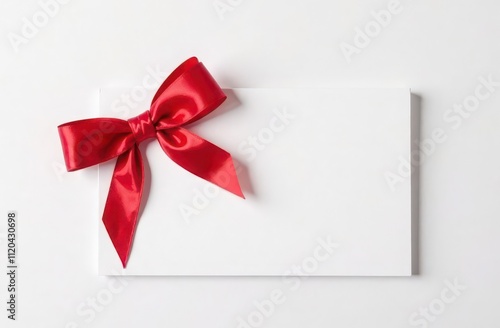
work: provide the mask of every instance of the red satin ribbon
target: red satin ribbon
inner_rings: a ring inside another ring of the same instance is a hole
[[[244,198],[237,177],[232,159],[229,153],[183,128],[184,125],[197,121],[217,108],[226,98],[221,89],[202,63],[193,57],[183,63],[171,73],[161,86],[154,97],[149,110],[127,121],[113,118],[99,118],[82,120],[66,123],[58,127],[66,165],[68,171],[79,170],[118,157],[116,163],[103,215],[104,224],[124,267],[127,263],[137,222],[143,188],[144,174],[143,162],[138,146],[140,142],[150,138],[156,138],[167,155],[175,162],[186,170],[239,196]]]

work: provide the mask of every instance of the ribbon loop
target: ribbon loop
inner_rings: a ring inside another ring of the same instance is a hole
[[[154,97],[150,109],[139,115],[127,120],[108,118],[91,119],[69,122],[58,127],[63,153],[68,171],[74,171],[118,157],[112,179],[103,215],[103,221],[112,242],[125,269],[128,260],[138,219],[143,187],[143,162],[138,145],[143,141],[150,138],[156,138],[164,151],[175,163],[195,175],[219,186],[244,199],[237,177],[235,166],[229,153],[181,127],[198,120],[211,112],[226,99],[224,93],[204,66],[194,56],[183,63],[169,75]]]
[[[151,120],[149,109],[143,113],[139,115],[128,120],[129,125],[134,135],[137,144],[138,144],[147,139],[156,137],[156,130]]]

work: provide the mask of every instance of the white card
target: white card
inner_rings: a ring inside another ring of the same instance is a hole
[[[205,118],[186,128],[231,153],[238,169],[238,174],[246,200],[242,199],[191,174],[170,160],[155,140],[141,144],[141,148],[146,168],[146,179],[141,212],[127,268],[123,268],[99,216],[99,273],[105,275],[308,275],[331,276],[411,276],[411,181],[402,182],[394,192],[386,180],[386,173],[393,170],[399,159],[410,157],[410,91],[406,89],[268,89],[240,88],[224,90],[228,97],[225,103]],[[130,118],[147,110],[153,95],[131,89],[102,89],[100,99],[100,117]],[[115,159],[99,166],[99,202],[102,215]]]

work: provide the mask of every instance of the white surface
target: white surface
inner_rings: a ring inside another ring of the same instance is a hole
[[[348,65],[339,47],[340,41],[352,42],[356,26],[363,26],[371,20],[370,11],[387,7],[387,1],[243,1],[221,21],[209,1],[71,1],[15,54],[7,38],[8,31],[20,32],[23,17],[30,17],[40,9],[36,0],[0,2],[1,39],[0,56],[1,109],[4,120],[0,131],[1,149],[8,149],[1,162],[0,212],[17,209],[23,220],[20,227],[20,321],[11,325],[1,315],[1,327],[198,327],[237,328],[239,316],[246,317],[257,309],[253,302],[268,299],[273,289],[281,289],[287,298],[260,327],[411,327],[408,321],[413,312],[438,302],[447,280],[457,279],[468,287],[435,318],[430,327],[493,327],[500,321],[497,305],[500,288],[500,217],[500,152],[500,91],[493,94],[455,130],[441,116],[474,92],[480,76],[492,75],[499,81],[500,36],[499,1],[403,0],[403,11]],[[420,166],[420,230],[419,275],[406,278],[307,278],[293,291],[279,278],[127,278],[123,290],[119,281],[97,276],[97,221],[87,219],[97,212],[97,168],[67,174],[57,169],[63,162],[56,127],[61,122],[98,115],[98,87],[120,84],[124,87],[141,83],[149,67],[160,67],[165,73],[191,54],[199,56],[223,86],[240,87],[392,87],[411,86],[414,93],[421,96],[421,138],[429,138],[436,127],[445,130],[448,136]],[[99,295],[106,304],[91,312],[88,302]],[[0,297],[5,298],[5,275],[0,276]],[[36,127],[26,132],[24,122],[37,122]],[[112,300],[104,298],[113,289]],[[40,193],[51,195],[49,202]]]
[[[393,192],[383,174],[392,168],[394,157],[410,158],[410,93],[408,89],[316,89],[312,88],[264,89],[241,88],[225,90],[228,100],[204,120],[187,127],[193,132],[220,146],[233,155],[246,199],[241,199],[187,172],[171,161],[155,141],[141,147],[147,165],[143,211],[139,221],[129,262],[124,270],[103,223],[99,222],[99,273],[105,275],[272,275],[282,276],[307,249],[314,249],[317,239],[330,240],[336,244],[333,249],[319,245],[322,249],[298,275],[343,276],[411,276],[411,193],[409,181]],[[103,89],[100,93],[100,117],[117,117],[116,100],[133,93],[133,89]],[[103,212],[115,161],[109,161],[99,167],[99,213]],[[154,94],[149,94],[137,107],[133,117],[147,109]],[[321,261],[329,253],[335,260]]]

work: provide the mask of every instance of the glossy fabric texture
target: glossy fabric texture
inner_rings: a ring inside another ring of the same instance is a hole
[[[58,127],[67,170],[74,171],[117,158],[103,214],[103,221],[112,242],[125,269],[128,260],[138,219],[144,181],[144,167],[138,144],[147,139],[156,138],[164,151],[173,161],[188,171],[237,195],[244,198],[236,174],[233,161],[229,153],[185,129],[183,126],[198,120],[218,107],[227,98],[202,63],[193,56],[175,69],[160,87],[153,99],[150,109],[139,115],[128,120],[109,118],[86,119],[67,123]]]

